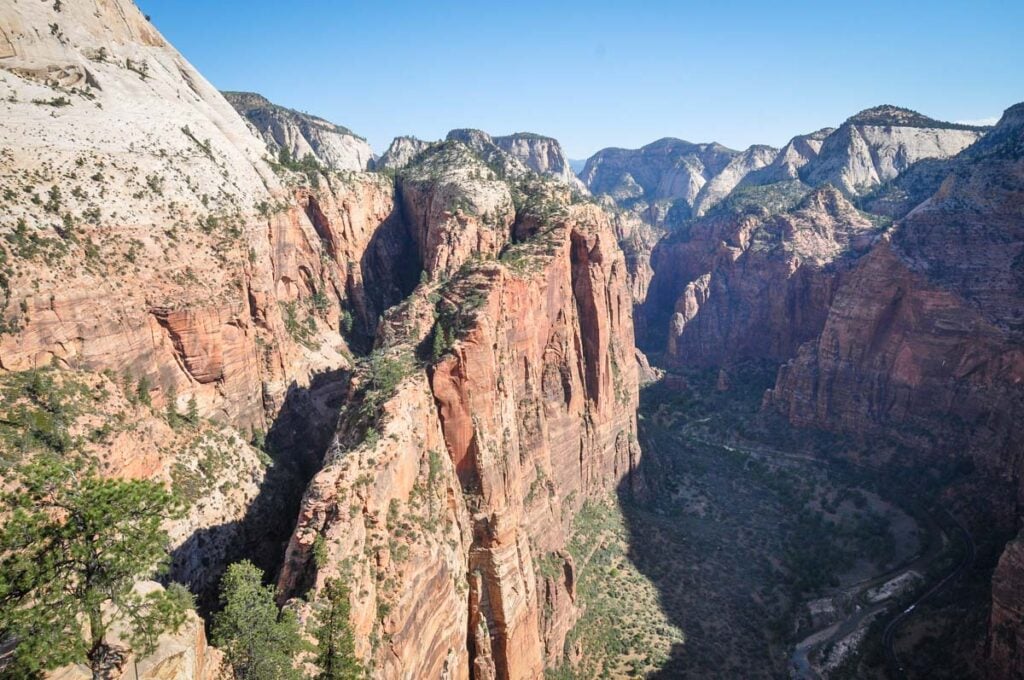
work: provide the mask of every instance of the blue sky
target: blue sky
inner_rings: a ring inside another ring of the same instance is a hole
[[[881,103],[899,104],[943,120],[977,120],[996,116],[1024,96],[1024,1],[949,2],[945,0],[830,3],[769,1],[581,2],[464,2],[305,0],[137,0],[168,39],[218,88],[258,91],[278,103],[323,116],[365,135],[378,153],[399,133],[436,140],[455,127],[478,127],[494,134],[531,131],[558,137],[572,158],[582,158],[605,146],[635,147],[665,136],[743,147],[753,143],[783,144],[793,135],[837,124],[859,110]]]

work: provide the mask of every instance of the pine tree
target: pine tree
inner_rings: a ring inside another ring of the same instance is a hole
[[[176,389],[172,384],[167,391],[166,398],[167,402],[166,409],[166,418],[169,425],[173,428],[177,428],[180,423],[180,415],[177,410],[177,394]]]
[[[161,525],[164,518],[179,515],[180,506],[162,484],[146,480],[103,479],[78,458],[40,454],[17,470],[15,489],[0,496],[5,517],[0,539],[0,631],[16,643],[15,662],[20,672],[31,675],[72,662],[99,661],[105,653],[105,634],[115,622],[129,630],[127,640],[137,654],[151,653],[161,632],[177,629],[183,621],[187,600],[176,590],[159,591],[143,596],[133,590],[138,577],[154,573],[166,562],[168,538]]]
[[[435,362],[439,360],[448,349],[447,345],[448,345],[444,326],[438,321],[434,329],[432,348],[432,357]]]
[[[193,426],[198,425],[199,421],[198,407],[195,395],[193,394],[190,398],[187,405],[186,420]]]
[[[150,391],[150,383],[148,377],[144,375],[138,381],[136,388],[136,396],[139,402],[147,406],[152,406]]]
[[[275,604],[273,587],[262,585],[262,572],[247,560],[229,566],[221,582],[220,598],[223,609],[214,616],[213,643],[223,649],[239,680],[299,680],[303,675],[293,664],[294,657],[306,647],[301,637],[296,616],[290,611],[281,612]]]
[[[365,677],[365,672],[355,653],[354,637],[350,621],[350,608],[348,588],[338,579],[331,579],[326,582],[323,593],[323,601],[317,614],[317,623],[314,632],[317,642],[316,664],[321,668],[316,677],[320,680],[358,680]]]

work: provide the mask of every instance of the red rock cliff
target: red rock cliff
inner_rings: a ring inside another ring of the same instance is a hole
[[[506,244],[499,260],[480,260],[477,251],[462,251],[465,266],[447,283],[423,283],[407,302],[385,315],[377,351],[412,355],[417,344],[442,329],[455,339],[427,370],[412,369],[388,401],[380,438],[352,445],[353,434],[342,425],[325,467],[308,491],[278,587],[286,594],[298,592],[311,581],[315,590],[330,575],[357,565],[353,600],[361,650],[385,677],[535,678],[561,656],[565,634],[575,619],[575,567],[564,547],[574,513],[588,496],[610,492],[636,469],[639,453],[635,437],[637,389],[628,276],[608,215],[595,206],[567,206],[567,195],[547,198],[564,202],[557,214],[519,216],[520,244]],[[424,243],[428,253],[438,253],[434,244],[448,244],[458,253],[461,241],[447,236]],[[316,545],[326,545],[329,559],[312,564]],[[426,258],[449,270],[453,255]],[[443,182],[422,193],[435,199]],[[440,213],[446,225],[466,224]],[[435,223],[422,225],[424,234],[439,228]]]

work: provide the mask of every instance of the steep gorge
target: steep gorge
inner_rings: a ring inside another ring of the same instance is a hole
[[[23,379],[40,371],[104,396],[72,424],[76,436],[112,430],[86,447],[109,475],[161,479],[189,495],[189,515],[169,527],[174,546],[171,576],[209,597],[227,561],[253,557],[276,581],[279,599],[305,616],[328,579],[341,575],[350,586],[357,652],[380,677],[534,678],[581,655],[571,631],[586,611],[570,540],[588,506],[619,494],[644,499],[655,489],[641,475],[637,415],[640,374],[634,335],[669,369],[720,368],[719,390],[729,392],[732,367],[751,360],[782,364],[763,406],[798,427],[891,438],[904,448],[880,447],[883,466],[957,464],[966,452],[975,468],[945,494],[972,527],[988,531],[990,553],[1018,531],[1024,495],[1021,254],[1024,190],[1021,105],[1011,108],[993,131],[945,124],[893,107],[871,108],[839,126],[796,138],[780,151],[760,145],[742,151],[665,139],[636,151],[604,150],[576,178],[555,139],[522,133],[497,138],[476,130],[454,130],[438,144],[398,137],[381,160],[347,129],[243,93],[223,98],[155,30],[129,1],[17,3],[1,9],[0,233],[0,365],[4,408],[16,403]],[[993,679],[1021,673],[1024,620],[1017,586],[1024,578],[1019,537],[995,564],[987,653]],[[193,402],[201,425],[189,430],[174,424]]]
[[[275,154],[279,146],[298,156],[303,147],[292,132],[264,147],[229,106],[128,3],[106,3],[115,20],[93,15],[87,3],[68,2],[59,7],[17,4],[2,14],[14,52],[1,62],[6,121],[2,143],[7,200],[0,366],[11,374],[54,367],[104,379],[119,401],[144,400],[131,416],[166,441],[139,464],[135,436],[94,448],[109,474],[165,479],[178,489],[189,480],[196,495],[189,518],[171,528],[175,549],[171,575],[207,595],[227,562],[245,556],[273,571],[295,516],[290,508],[312,474],[278,579],[281,596],[312,596],[331,573],[350,576],[359,653],[387,677],[535,677],[562,658],[564,636],[577,617],[574,564],[563,548],[575,514],[587,499],[610,494],[638,465],[631,281],[608,212],[576,197],[581,188],[550,146],[537,156],[550,180],[528,170],[537,140],[497,139],[524,158],[509,155],[485,135],[431,146],[396,177],[329,169],[332,158],[299,162]],[[171,415],[190,405],[239,449],[236,458],[222,456],[220,442],[193,445],[187,428],[172,436]],[[45,118],[33,98],[70,97]],[[264,434],[275,461],[268,467],[257,447]],[[227,482],[233,474],[245,478],[241,495]],[[32,29],[55,21],[60,29],[46,35]],[[49,197],[53,209],[38,210],[37,196]],[[55,71],[79,76],[53,82]],[[77,139],[69,154],[62,138]]]
[[[671,368],[716,367],[725,390],[733,367],[753,359],[781,364],[774,387],[765,393],[764,409],[784,415],[795,427],[823,429],[856,437],[862,458],[883,469],[957,469],[970,471],[947,483],[942,494],[982,543],[976,570],[991,573],[1002,545],[1020,526],[1022,462],[1020,344],[1021,293],[1018,280],[1021,243],[1020,104],[1008,110],[996,127],[979,139],[979,131],[937,122],[886,106],[860,113],[824,139],[814,157],[804,161],[790,180],[763,183],[768,173],[756,170],[705,217],[689,221],[658,243],[652,255],[654,275],[646,302],[640,309],[643,346]],[[1012,677],[1017,616],[1006,586],[1018,578],[1013,542],[995,572],[992,622],[986,645],[992,677]],[[887,152],[867,152],[864,140]]]
[[[631,301],[624,263],[607,215],[593,205],[572,205],[565,190],[551,183],[525,187],[530,204],[515,212],[507,198],[508,186],[496,179],[473,179],[489,171],[460,144],[448,143],[407,171],[401,181],[405,209],[424,255],[425,276],[410,298],[384,315],[373,354],[403,367],[385,396],[377,395],[373,382],[361,400],[378,399],[383,418],[369,427],[362,418],[344,420],[305,499],[279,583],[283,597],[317,588],[339,571],[352,581],[360,646],[384,677],[535,677],[561,659],[564,637],[576,617],[573,562],[564,549],[574,515],[587,499],[609,493],[638,466],[635,419],[637,380],[632,348]],[[412,366],[431,343],[438,348],[424,370]],[[492,223],[473,224],[481,212],[491,212]],[[558,211],[549,214],[541,202],[553,202]],[[490,235],[464,239],[485,229]]]

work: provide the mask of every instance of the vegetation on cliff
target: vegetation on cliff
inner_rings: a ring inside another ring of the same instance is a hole
[[[23,672],[33,673],[87,660],[97,666],[102,665],[109,650],[105,637],[114,625],[120,625],[132,649],[142,655],[152,652],[161,633],[178,629],[192,600],[183,588],[171,588],[142,595],[134,588],[139,575],[152,575],[166,565],[168,537],[161,523],[179,511],[175,498],[160,483],[144,480],[103,479],[80,458],[41,455],[19,467],[14,478],[17,487],[3,495],[5,522],[0,538],[0,633],[16,641],[15,664]]]

